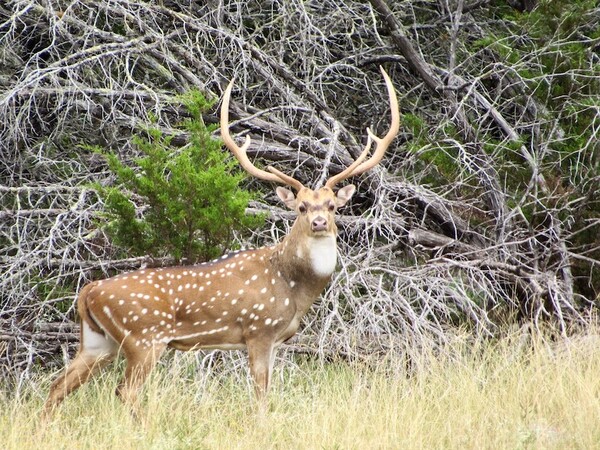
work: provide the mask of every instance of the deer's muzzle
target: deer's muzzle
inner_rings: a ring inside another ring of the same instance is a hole
[[[328,227],[327,219],[321,216],[319,216],[312,220],[311,227],[312,231],[315,232],[327,231],[327,225]]]

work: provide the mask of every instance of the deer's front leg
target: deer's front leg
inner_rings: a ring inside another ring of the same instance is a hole
[[[246,345],[248,350],[249,358],[250,373],[254,382],[257,399],[261,401],[265,399],[269,388],[274,363],[275,351],[276,351],[273,340],[274,339],[263,337],[257,337],[247,341]]]

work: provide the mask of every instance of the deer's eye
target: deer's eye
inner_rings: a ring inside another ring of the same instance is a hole
[[[303,203],[301,204],[300,204],[298,208],[299,212],[303,214],[306,213],[307,209],[305,204]]]
[[[335,204],[333,203],[329,203],[328,205],[328,209],[331,213],[332,212],[335,210]]]

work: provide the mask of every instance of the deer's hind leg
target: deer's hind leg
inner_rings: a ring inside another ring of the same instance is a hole
[[[110,338],[91,329],[84,320],[81,325],[81,338],[79,351],[73,360],[59,377],[52,383],[47,400],[45,404],[43,413],[44,417],[48,417],[52,412],[64,399],[67,396],[86,382],[114,359],[118,353],[119,348],[116,342]]]
[[[158,342],[147,343],[149,345],[135,345],[140,344],[141,340],[137,340],[134,335],[130,335],[123,343],[122,350],[127,362],[124,379],[122,383],[117,387],[116,394],[123,402],[133,409],[134,415],[138,407],[137,402],[139,391],[150,373],[167,347],[166,343]]]

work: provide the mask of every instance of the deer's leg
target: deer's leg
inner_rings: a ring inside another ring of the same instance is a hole
[[[114,359],[118,352],[118,346],[112,339],[94,331],[84,322],[82,324],[80,348],[76,356],[63,373],[52,383],[47,400],[44,407],[44,416],[48,417],[56,406],[62,402],[65,397],[85,383],[95,374]]]
[[[158,360],[166,348],[166,344],[156,343],[149,348],[141,348],[141,346],[131,345],[136,340],[128,340],[127,345],[123,344],[123,351],[127,360],[127,365],[123,382],[118,387],[116,392],[119,398],[126,404],[133,408],[134,412],[137,408],[137,398],[139,391],[147,377],[155,366]]]
[[[258,338],[247,342],[247,346],[249,357],[250,372],[254,382],[256,395],[259,400],[265,399],[269,388],[274,362],[274,358],[276,349],[271,339],[264,339],[264,335],[262,339]]]

